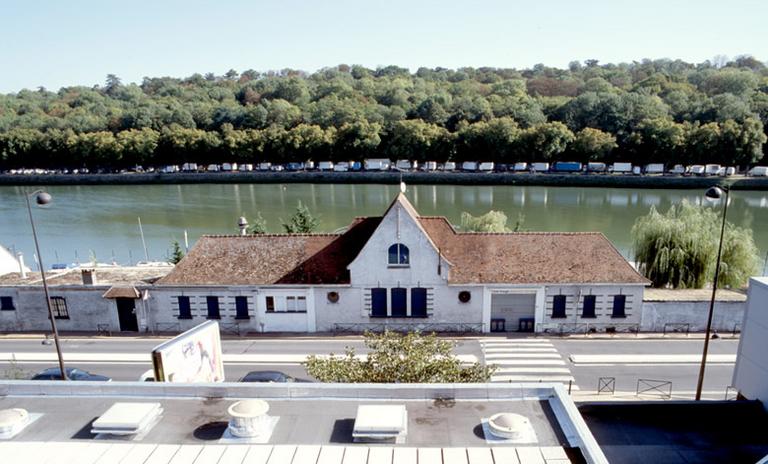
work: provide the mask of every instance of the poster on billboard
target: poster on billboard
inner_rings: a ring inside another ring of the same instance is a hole
[[[152,357],[156,381],[161,381],[177,383],[207,383],[224,381],[224,374],[220,334],[218,322],[214,321],[207,321],[155,347],[152,352]]]

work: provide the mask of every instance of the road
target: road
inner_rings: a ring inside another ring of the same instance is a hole
[[[569,384],[582,395],[596,394],[599,377],[614,377],[616,392],[635,394],[639,378],[672,382],[661,389],[671,389],[675,398],[692,397],[696,387],[703,338],[693,335],[689,338],[649,339],[628,337],[600,339],[566,338],[476,337],[458,338],[455,353],[466,361],[476,360],[500,366],[493,380],[497,382],[524,382],[557,381]],[[229,339],[223,341],[226,379],[237,380],[250,370],[279,370],[294,376],[308,378],[300,363],[307,354],[342,353],[347,346],[354,347],[357,353],[365,354],[366,350],[360,337],[283,337],[279,338]],[[165,340],[160,338],[85,338],[65,337],[61,346],[66,358],[74,358],[69,364],[119,380],[134,380],[151,367],[150,354],[152,348]],[[12,366],[8,360],[15,356],[18,360],[14,366],[29,374],[55,364],[54,346],[41,344],[42,338],[0,338],[0,376]],[[723,338],[711,341],[704,387],[705,398],[722,399],[731,381],[739,339]],[[654,384],[640,385],[646,389]]]

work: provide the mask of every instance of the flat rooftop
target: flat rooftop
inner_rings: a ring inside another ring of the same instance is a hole
[[[603,463],[601,459],[587,459],[595,450],[585,451],[594,441],[562,386],[545,384],[532,388],[515,385],[346,385],[328,384],[292,385],[266,384],[257,386],[226,384],[196,386],[190,385],[123,382],[8,382],[0,383],[0,409],[22,408],[38,418],[10,440],[0,440],[0,455],[3,463],[68,462],[63,456],[79,456],[75,462],[176,463],[305,463],[350,464],[401,463],[528,464]],[[358,407],[367,404],[404,404],[408,413],[408,429],[404,443],[355,443],[351,435]],[[163,408],[162,418],[146,434],[127,439],[119,437],[102,438],[91,433],[92,423],[116,402],[160,402]],[[233,439],[226,434],[229,406],[241,398],[261,398],[269,404],[269,416],[278,418],[271,435],[265,444]],[[484,435],[483,420],[499,412],[518,413],[528,418],[536,434],[536,443],[512,443]]]

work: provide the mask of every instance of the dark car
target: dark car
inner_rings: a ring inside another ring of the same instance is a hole
[[[295,378],[282,372],[276,371],[251,371],[244,376],[239,382],[253,382],[274,383],[303,382],[311,382],[308,380]]]
[[[65,368],[68,379],[79,381],[111,381],[112,379],[105,376],[93,374],[83,370],[75,368]],[[31,380],[62,380],[61,369],[56,367],[43,370],[32,377]]]

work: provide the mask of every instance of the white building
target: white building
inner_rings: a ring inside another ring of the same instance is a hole
[[[4,275],[10,273],[20,272],[21,266],[18,259],[6,248],[0,244],[0,275]],[[25,265],[24,268],[25,272],[29,272],[29,268]]]
[[[768,355],[768,309],[768,277],[756,277],[750,279],[747,302],[739,345],[737,359],[733,379],[733,384],[742,396],[748,399],[761,401],[768,411]]]
[[[403,194],[399,194],[382,217],[357,218],[343,234],[324,234],[203,236],[171,273],[157,281],[151,290],[150,317],[153,323],[166,327],[175,323],[180,330],[192,327],[208,317],[239,325],[241,331],[285,331],[304,332],[379,329],[385,326],[443,330],[476,331],[617,330],[637,329],[640,320],[644,286],[648,284],[601,233],[457,233],[444,217],[421,217]]]

